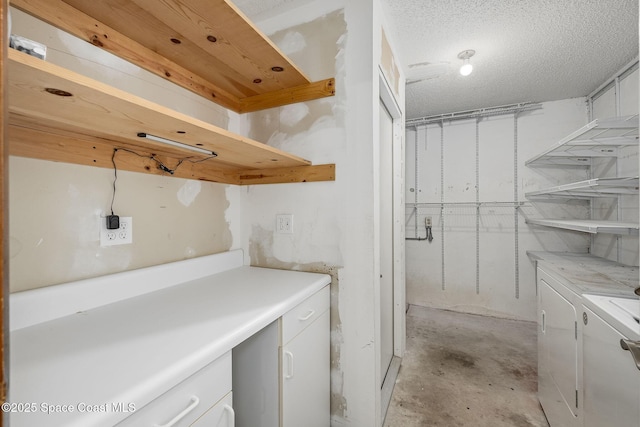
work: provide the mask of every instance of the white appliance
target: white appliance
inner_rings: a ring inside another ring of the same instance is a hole
[[[583,388],[584,394],[583,409],[584,413],[583,425],[587,427],[624,426],[640,426],[640,300],[636,299],[586,294],[583,298]]]

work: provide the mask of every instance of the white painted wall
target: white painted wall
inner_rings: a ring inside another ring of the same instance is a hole
[[[537,201],[526,203],[518,212],[518,248],[516,252],[514,212],[512,207],[481,207],[479,211],[480,232],[476,241],[476,206],[447,205],[442,216],[438,205],[418,208],[417,214],[409,207],[406,213],[407,237],[424,236],[424,216],[431,215],[434,221],[434,239],[432,243],[407,241],[407,298],[410,303],[502,317],[535,320],[535,282],[533,265],[526,256],[526,250],[586,252],[630,265],[638,265],[638,237],[599,235],[593,238],[581,233],[527,226],[523,220],[528,217],[605,219],[638,222],[638,196],[620,196],[618,204],[614,198],[595,199],[591,202],[570,201],[552,202]],[[501,116],[481,120],[478,125],[479,141],[478,182],[476,178],[475,150],[476,126],[475,120],[445,123],[442,145],[440,125],[433,125],[407,131],[407,203],[474,202],[478,184],[480,201],[514,201],[514,159],[517,164],[517,181],[518,200],[525,201],[526,192],[595,177],[638,176],[638,147],[622,149],[617,160],[598,160],[593,168],[524,167],[524,161],[537,154],[587,123],[586,98],[544,103],[543,109],[521,115],[517,120],[518,147],[516,160],[514,156],[514,116]],[[638,114],[638,69],[621,77],[619,85],[606,91],[593,101],[592,111],[593,119]],[[516,253],[518,270],[516,275]]]
[[[586,178],[585,171],[542,168],[525,168],[524,162],[552,145],[560,139],[585,124],[587,112],[585,98],[543,103],[542,109],[520,114],[517,119],[517,150],[514,149],[515,122],[513,114],[480,119],[477,125],[475,119],[434,124],[407,131],[406,237],[425,236],[424,217],[432,216],[434,241],[408,241],[406,246],[407,260],[407,301],[412,304],[518,319],[535,320],[535,289],[534,266],[525,253],[530,250],[569,251],[587,252],[589,239],[579,233],[554,231],[526,225],[524,220],[529,217],[588,217],[586,204],[528,203],[518,209],[518,242],[516,251],[515,208],[511,205],[483,204],[476,215],[476,196],[480,202],[513,202],[515,197],[514,178],[517,165],[517,201],[526,201],[525,192]],[[417,213],[417,222],[412,203],[420,203]],[[444,211],[440,211],[440,201],[445,201]],[[476,134],[478,151],[478,162],[476,167]],[[476,219],[479,219],[479,233],[476,233]]]

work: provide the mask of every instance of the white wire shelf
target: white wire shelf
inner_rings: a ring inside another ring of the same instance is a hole
[[[624,194],[633,195],[638,195],[639,181],[639,177],[620,177],[616,178],[598,178],[561,185],[541,190],[526,193],[524,197],[531,198],[562,197],[565,198],[582,198],[586,199],[596,197],[613,197]]]
[[[638,145],[638,115],[629,116],[606,119],[598,119],[593,121],[564,138],[547,150],[525,162],[526,166],[552,165],[573,166],[591,166],[591,158],[617,157],[619,148]]]
[[[413,203],[409,202],[405,203],[405,208],[423,208],[446,207],[521,207],[529,204],[529,201],[479,201],[477,202],[427,202]]]
[[[616,221],[594,220],[572,220],[550,219],[526,219],[527,224],[584,232],[592,234],[602,233],[607,234],[638,236],[639,224],[633,223]]]

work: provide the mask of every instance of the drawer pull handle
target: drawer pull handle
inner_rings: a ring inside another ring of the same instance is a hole
[[[288,361],[288,367],[287,372],[285,378],[289,379],[293,378],[294,374],[293,355],[290,351],[285,351],[285,356],[287,357]]]
[[[229,405],[224,405],[224,409],[228,414],[228,426],[230,427],[234,427],[235,425],[235,412],[231,406]]]
[[[156,425],[156,427],[171,427],[175,425],[196,408],[200,404],[200,399],[196,396],[192,396],[190,400],[191,402],[187,408],[186,408],[167,423],[162,425]]]
[[[310,319],[315,313],[315,311],[311,309],[307,315],[303,317],[299,317],[298,320],[301,321],[306,321]]]

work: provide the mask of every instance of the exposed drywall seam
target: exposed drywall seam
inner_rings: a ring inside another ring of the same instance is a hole
[[[267,230],[259,226],[253,226],[250,242],[249,251],[252,266],[327,274],[331,276],[330,292],[331,296],[330,308],[331,352],[331,414],[344,417],[347,409],[347,403],[343,393],[343,372],[341,366],[341,354],[340,350],[343,343],[342,324],[338,308],[339,298],[339,273],[343,267],[326,264],[320,261],[316,262],[299,263],[282,261],[273,256],[272,252],[273,246],[273,231]]]
[[[343,192],[336,182],[270,186],[249,186],[243,193],[243,213],[247,236],[244,240],[250,265],[262,267],[322,273],[330,275],[331,369],[331,419],[343,419],[347,417],[347,404],[344,392],[344,373],[342,352],[344,344],[342,320],[340,314],[340,278],[344,273],[341,246],[344,234]],[[346,100],[344,53],[347,33],[344,12],[342,8],[323,15],[306,15],[317,17],[298,25],[289,25],[268,37],[313,80],[336,77],[336,96],[247,114],[245,118],[246,134],[256,140],[312,160],[315,164],[339,162],[346,147],[346,127],[344,111]],[[294,235],[275,234],[275,214],[288,213],[294,215]],[[290,23],[302,18],[295,10],[287,14],[286,22]]]

